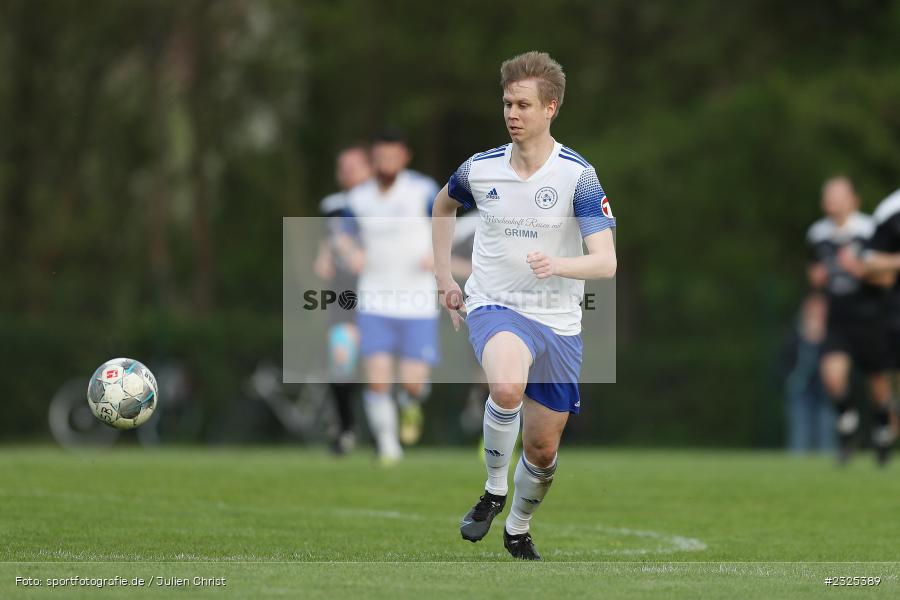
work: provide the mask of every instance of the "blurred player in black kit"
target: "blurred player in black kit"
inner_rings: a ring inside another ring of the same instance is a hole
[[[850,403],[849,393],[850,370],[854,366],[866,376],[874,411],[873,441],[880,465],[886,463],[890,444],[883,433],[890,420],[890,383],[888,375],[890,358],[885,321],[887,309],[886,298],[890,278],[883,275],[864,275],[858,270],[847,270],[840,257],[846,255],[861,255],[875,232],[875,222],[873,218],[858,211],[859,201],[852,182],[847,177],[834,177],[825,182],[822,193],[822,208],[826,216],[810,227],[807,237],[811,252],[811,262],[808,273],[811,285],[826,292],[829,303],[827,332],[820,365],[823,383],[837,410],[837,430],[840,440],[839,461],[843,463],[849,460],[860,421],[859,411]]]
[[[900,280],[896,277],[900,267],[900,189],[889,196],[880,203],[873,214],[876,228],[861,256],[848,251],[839,252],[838,261],[842,268],[852,272],[861,278],[886,277],[888,281],[894,279],[887,300],[888,309],[884,325],[888,339],[888,367],[896,376],[900,368]],[[897,407],[888,406],[888,410],[876,413],[875,429],[873,433],[873,440],[883,462],[887,461],[889,449],[896,439],[898,430]]]
[[[341,296],[341,303],[335,305],[327,313],[329,321],[328,341],[331,390],[335,399],[338,418],[338,430],[333,436],[331,449],[334,453],[340,455],[352,449],[355,444],[353,409],[353,397],[357,394],[359,386],[353,383],[357,367],[359,348],[359,334],[355,323],[356,315],[352,302],[346,302],[347,294],[355,292],[362,259],[359,255],[352,240],[348,239],[342,223],[347,211],[347,192],[372,177],[372,169],[367,148],[361,145],[354,145],[341,150],[337,156],[335,177],[341,190],[324,198],[320,206],[321,213],[326,217],[327,237],[320,245],[314,266],[316,274],[329,283],[330,289]]]

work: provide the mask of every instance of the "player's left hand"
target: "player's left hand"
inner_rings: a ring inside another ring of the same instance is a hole
[[[538,251],[529,253],[526,257],[526,260],[529,264],[535,277],[539,279],[545,279],[557,274],[556,261],[555,257],[548,257],[543,252]]]

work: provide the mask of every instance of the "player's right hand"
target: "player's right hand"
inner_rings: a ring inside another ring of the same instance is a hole
[[[455,332],[459,330],[462,319],[459,310],[465,310],[464,297],[461,288],[452,278],[448,279],[437,278],[438,295],[441,305],[449,312]]]

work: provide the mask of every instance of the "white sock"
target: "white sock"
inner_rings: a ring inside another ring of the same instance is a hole
[[[531,518],[533,513],[543,500],[552,482],[557,464],[556,457],[550,466],[545,468],[536,467],[526,460],[524,453],[517,465],[514,478],[515,492],[509,515],[506,520],[506,530],[509,534],[518,535],[528,532]]]
[[[508,493],[508,468],[515,442],[519,432],[520,422],[521,403],[515,409],[505,409],[496,404],[489,396],[486,402],[483,423],[484,448],[486,465],[488,478],[484,489],[492,494],[504,496]]]
[[[387,458],[398,458],[403,454],[398,437],[398,426],[397,409],[391,397],[388,393],[375,392],[367,389],[364,393],[364,407],[370,429],[375,440],[379,456]]]

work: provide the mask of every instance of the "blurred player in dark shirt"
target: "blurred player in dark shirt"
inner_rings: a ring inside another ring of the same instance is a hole
[[[317,275],[329,283],[330,289],[337,294],[345,294],[342,299],[349,298],[347,294],[356,291],[358,274],[361,267],[361,259],[353,242],[347,238],[343,221],[347,211],[347,192],[372,177],[372,170],[367,149],[360,144],[344,148],[337,156],[335,178],[341,190],[324,198],[320,206],[320,213],[326,217],[327,237],[320,245],[314,268]],[[333,437],[332,450],[337,454],[344,454],[355,446],[354,422],[352,402],[358,387],[353,381],[356,373],[359,350],[359,335],[355,322],[356,315],[351,302],[344,301],[327,311],[329,322],[328,340],[330,377],[332,393],[335,399],[338,416],[338,430]]]
[[[895,375],[900,368],[900,283],[895,276],[900,269],[900,189],[881,202],[874,212],[875,230],[861,256],[848,251],[839,252],[838,261],[841,267],[856,274],[859,278],[874,278],[891,285],[887,301],[887,313],[884,323],[888,340],[888,367]],[[876,413],[873,440],[882,462],[886,462],[889,450],[897,437],[898,423],[896,408],[888,405],[886,409]]]
[[[846,268],[838,258],[842,253],[860,255],[875,232],[875,220],[858,211],[859,201],[853,185],[847,177],[835,177],[824,182],[821,206],[826,216],[812,225],[807,236],[811,254],[809,277],[811,285],[826,292],[829,303],[827,332],[820,364],[823,383],[837,410],[837,429],[840,439],[840,461],[845,462],[850,456],[861,417],[849,398],[849,375],[853,365],[866,376],[875,413],[876,433],[889,418],[890,386],[887,372],[890,366],[888,340],[884,324],[886,313],[886,289],[872,278],[866,277]],[[877,434],[873,438],[882,464],[887,458],[887,449]]]

